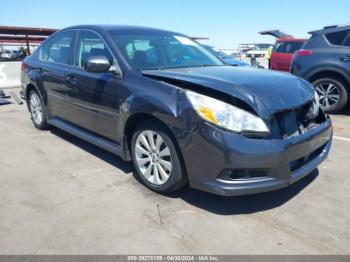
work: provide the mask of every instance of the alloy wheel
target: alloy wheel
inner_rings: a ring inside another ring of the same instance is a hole
[[[42,123],[43,117],[43,113],[42,106],[40,98],[36,92],[33,92],[30,97],[30,109],[33,120],[35,123],[35,124],[39,125]]]
[[[323,108],[327,108],[339,102],[340,98],[340,91],[338,87],[335,84],[331,83],[322,83],[317,86],[316,85],[316,90],[319,95],[320,99],[320,104]]]
[[[172,169],[173,165],[170,151],[169,147],[165,141],[160,134],[154,131],[150,130],[144,130],[137,136],[135,146],[135,154],[136,162],[141,173],[149,182],[155,185],[160,186],[165,184],[168,180],[171,174]]]

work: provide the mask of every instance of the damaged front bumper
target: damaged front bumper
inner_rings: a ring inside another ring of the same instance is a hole
[[[274,190],[286,187],[304,177],[316,168],[328,156],[332,141],[332,126],[331,121],[328,117],[323,123],[312,128],[303,134],[285,139],[254,139],[250,138],[224,130],[205,122],[192,133],[191,137],[186,146],[181,146],[181,150],[184,157],[191,187],[221,195],[229,196],[251,194]]]

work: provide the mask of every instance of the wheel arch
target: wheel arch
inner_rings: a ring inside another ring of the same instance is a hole
[[[151,114],[142,112],[140,112],[132,115],[128,118],[124,126],[124,129],[123,134],[126,139],[127,144],[129,149],[130,149],[130,147],[132,135],[137,127],[138,126],[142,123],[146,121],[155,121],[157,122],[167,129],[173,137],[171,138],[175,139],[175,137],[174,130],[167,124],[164,121],[157,117]]]
[[[345,73],[340,70],[333,68],[325,68],[320,70],[314,71],[312,73],[311,72],[307,78],[308,81],[312,83],[318,79],[323,78],[335,78],[340,80],[344,83],[346,88],[349,89],[350,87],[350,79]]]
[[[34,91],[38,92],[39,96],[42,98],[40,90],[32,83],[28,83],[30,84],[27,84],[25,91],[25,96],[27,103],[28,110],[30,111],[29,103],[28,101],[30,92],[33,90],[36,90]]]
[[[170,136],[171,140],[173,140],[175,148],[178,154],[178,157],[181,163],[186,179],[186,184],[188,180],[188,177],[186,163],[183,156],[178,140],[176,138],[176,134],[174,128],[161,119],[151,114],[147,113],[139,112],[141,113],[136,113],[129,117],[125,125],[123,138],[124,136],[124,147],[128,147],[126,149],[131,159],[131,143],[132,137],[136,129],[140,124],[145,122],[146,121],[155,121],[168,131]]]
[[[161,119],[153,115],[148,113],[140,112],[141,113],[136,113],[130,116],[126,122],[124,129],[123,138],[124,136],[124,144],[125,150],[131,157],[131,142],[132,136],[137,127],[138,126],[142,123],[146,121],[155,121],[161,125],[167,130],[168,130],[172,140],[174,141],[174,144],[179,156],[181,162],[182,162],[186,175],[187,177],[187,170],[186,166],[180,146],[178,141],[176,138],[176,132],[172,126],[171,126]]]

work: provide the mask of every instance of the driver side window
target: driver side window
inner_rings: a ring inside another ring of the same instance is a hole
[[[81,67],[79,68],[84,68],[84,61],[90,57],[99,56],[104,56],[109,60],[112,65],[113,61],[113,58],[106,46],[104,42],[97,34],[90,31],[83,30],[79,31],[79,32],[77,44],[77,49],[75,53],[74,64],[76,66]]]

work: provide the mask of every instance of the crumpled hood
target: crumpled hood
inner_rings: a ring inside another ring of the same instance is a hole
[[[146,76],[158,77],[161,79],[175,79],[181,81],[193,83],[197,85],[212,89],[234,97],[243,101],[249,105],[263,118],[267,118],[275,112],[297,107],[305,103],[313,97],[314,93],[314,89],[312,85],[301,79],[287,73],[283,73],[267,70],[243,67],[221,66],[211,66],[209,67],[202,67],[160,70],[146,70],[141,73]]]

